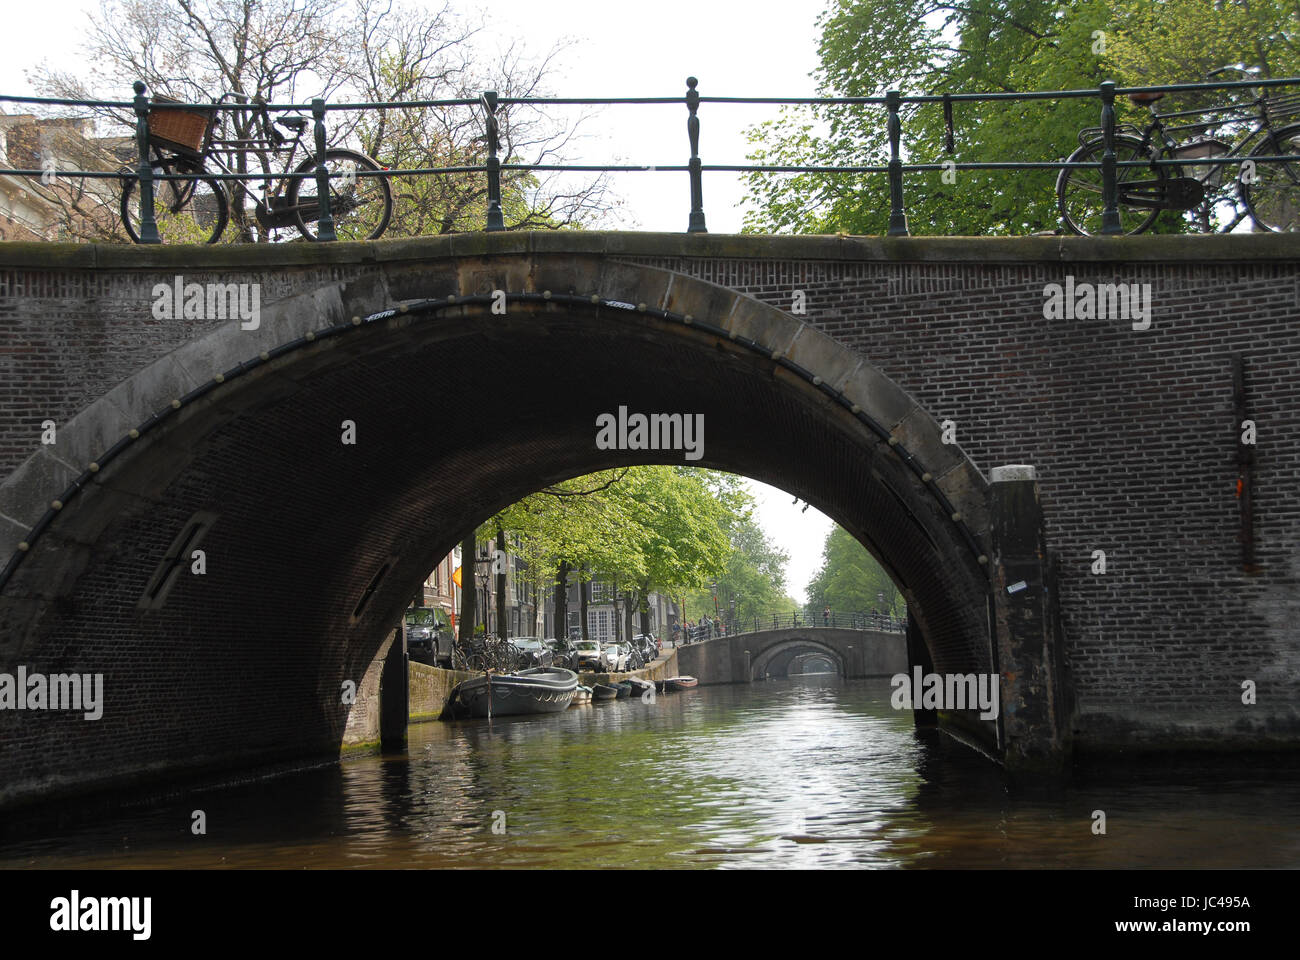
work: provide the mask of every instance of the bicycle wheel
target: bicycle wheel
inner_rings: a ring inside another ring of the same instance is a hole
[[[1101,234],[1104,207],[1102,189],[1102,170],[1087,168],[1065,168],[1059,172],[1057,184],[1058,206],[1065,224],[1071,232],[1080,235]],[[1167,176],[1163,168],[1117,167],[1116,177],[1119,194],[1117,205],[1122,232],[1127,235],[1140,233],[1149,228],[1161,212],[1159,208],[1125,203],[1125,197],[1157,200],[1163,198]],[[1143,142],[1135,138],[1121,136],[1115,138],[1116,162],[1149,159],[1149,153]],[[1067,162],[1101,162],[1105,144],[1097,140],[1090,142],[1070,155]]]
[[[341,240],[374,240],[383,234],[389,224],[393,207],[391,188],[386,177],[352,176],[359,171],[377,171],[381,169],[375,161],[363,154],[347,150],[338,149],[326,151],[325,166],[331,175],[329,189],[330,210],[336,235]],[[291,207],[305,207],[295,214],[299,231],[309,240],[317,240],[317,184],[314,175],[294,179],[287,192],[287,200]],[[301,163],[294,173],[314,174],[317,164],[314,156]]]
[[[1240,190],[1250,214],[1259,230],[1269,232],[1288,232],[1300,229],[1300,161],[1275,163],[1260,163],[1256,165],[1252,184],[1241,180]],[[1251,152],[1253,156],[1268,156],[1300,154],[1300,124],[1286,127],[1269,136]]]
[[[153,180],[154,216],[162,243],[186,243],[209,244],[217,242],[226,226],[229,212],[225,189],[219,180],[206,178],[191,180]],[[140,196],[138,177],[132,176],[124,179],[120,207],[121,220],[133,243],[140,243]],[[151,167],[156,177],[176,173],[199,173],[202,169],[193,164],[158,161]]]

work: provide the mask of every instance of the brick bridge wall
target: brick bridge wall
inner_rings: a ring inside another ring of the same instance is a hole
[[[997,464],[1028,463],[1037,467],[1050,547],[1060,558],[1062,611],[1070,665],[1080,697],[1082,744],[1126,737],[1130,720],[1152,725],[1165,737],[1180,723],[1221,725],[1272,740],[1268,722],[1240,701],[1247,678],[1291,721],[1273,732],[1280,739],[1294,738],[1300,721],[1295,690],[1300,668],[1300,358],[1300,247],[1292,238],[1168,238],[1149,247],[1127,241],[1114,261],[1097,259],[1098,249],[1052,240],[1032,258],[1033,240],[980,243],[934,240],[927,262],[913,262],[905,246],[885,257],[843,259],[639,257],[636,262],[688,273],[789,310],[796,290],[805,291],[808,322],[861,353],[938,418],[954,420],[961,449],[986,471]],[[1152,328],[1139,332],[1123,321],[1044,319],[1044,285],[1075,282],[1150,284]],[[1244,573],[1240,562],[1237,445],[1230,358],[1244,355],[1248,415],[1258,424],[1255,498],[1258,576]],[[1094,550],[1105,551],[1106,575],[1092,575]],[[1285,252],[1286,259],[1253,259],[1263,250]],[[1247,245],[1256,240],[1290,241],[1288,246]]]
[[[135,387],[125,381],[146,366],[224,325],[220,320],[154,320],[149,314],[153,286],[179,273],[189,282],[257,282],[265,305],[342,281],[368,282],[379,264],[426,264],[430,286],[453,288],[457,260],[525,252],[590,254],[686,273],[789,310],[802,290],[808,323],[852,349],[901,386],[935,418],[954,420],[959,447],[983,472],[1003,463],[1032,463],[1038,468],[1050,548],[1060,557],[1063,630],[1078,703],[1077,741],[1083,748],[1295,744],[1300,737],[1297,563],[1300,517],[1294,479],[1300,469],[1300,329],[1296,324],[1300,245],[1294,237],[957,240],[591,234],[479,235],[371,245],[301,246],[269,251],[192,251],[12,244],[0,249],[0,477],[64,485],[38,440],[43,419],[63,424],[101,396],[127,410]],[[320,689],[311,674],[324,663],[307,633],[334,629],[324,621],[281,622],[271,606],[257,612],[282,637],[295,630],[305,635],[250,656],[279,658],[295,682],[271,705],[216,674],[230,651],[158,645],[150,672],[194,671],[193,711],[221,701],[290,737],[299,727],[312,742],[283,747],[287,753],[322,752],[339,742],[348,717],[330,712],[332,688]],[[1044,284],[1076,281],[1150,284],[1151,329],[1137,332],[1127,320],[1045,319]],[[1229,357],[1244,354],[1248,413],[1259,424],[1255,495],[1259,573],[1243,573],[1238,547],[1237,451]],[[89,651],[107,657],[124,637],[109,633],[65,639],[57,654],[68,662]],[[32,525],[0,486],[0,544],[16,544]],[[244,512],[295,509],[292,491],[251,489]],[[329,660],[360,676],[375,652],[341,640]],[[25,601],[0,612],[0,652],[25,630]],[[364,580],[392,543],[358,542],[354,574]],[[814,474],[835,468],[837,450],[823,462],[810,457],[789,476],[791,488],[811,487]],[[184,516],[178,511],[149,543],[131,546],[160,556]],[[354,500],[338,503],[339,517],[365,509],[363,470]],[[118,438],[107,435],[70,460],[79,467]],[[1258,705],[1241,704],[1242,680],[1258,684]],[[1107,573],[1090,573],[1094,550],[1106,552]],[[265,560],[268,569],[295,561],[289,549]],[[85,588],[93,589],[95,553],[86,552]],[[151,744],[142,740],[132,759],[147,767]],[[193,626],[182,619],[170,624],[180,638]],[[318,715],[304,718],[303,704],[317,701]],[[531,452],[521,445],[510,456],[526,462]],[[185,370],[197,381],[213,371]],[[293,465],[267,465],[290,476]]]

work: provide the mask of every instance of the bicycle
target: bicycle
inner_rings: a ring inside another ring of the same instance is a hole
[[[213,105],[219,106],[228,98],[247,104],[252,116],[246,125],[261,135],[250,137],[217,137],[232,111],[163,109],[149,111],[150,163],[154,176],[154,215],[162,242],[217,243],[229,222],[230,202],[222,180],[202,174],[242,174],[248,158],[256,158],[261,166],[262,196],[252,198],[257,227],[268,237],[276,230],[294,228],[306,241],[316,241],[319,216],[315,152],[301,141],[311,121],[305,117],[283,117],[272,120],[265,105],[236,94],[223,94]],[[373,159],[357,151],[336,147],[326,151],[324,159],[329,178],[329,206],[337,237],[342,240],[374,240],[383,234],[390,222],[393,206],[391,187],[384,176],[359,176],[384,169]],[[124,176],[120,213],[123,224],[132,241],[140,244],[140,209],[138,176]],[[154,102],[175,102],[156,96]],[[301,148],[302,160],[293,166]]]
[[[1222,183],[1223,163],[1195,163],[1198,161],[1300,154],[1300,123],[1275,124],[1300,114],[1300,94],[1269,97],[1262,89],[1250,104],[1224,104],[1160,113],[1155,104],[1165,96],[1163,92],[1129,94],[1131,103],[1148,108],[1152,120],[1144,129],[1131,124],[1118,124],[1114,138],[1116,161],[1179,160],[1184,164],[1116,167],[1117,201],[1121,230],[1126,235],[1140,234],[1151,227],[1163,210],[1191,212],[1200,232],[1231,232],[1249,216],[1257,231],[1282,232],[1300,229],[1300,162],[1254,163],[1228,184]],[[1064,168],[1057,178],[1058,206],[1067,229],[1080,236],[1102,233],[1102,171],[1098,168]],[[1105,151],[1100,127],[1079,131],[1080,146],[1066,162],[1100,162]],[[1207,80],[1227,71],[1251,75],[1259,71],[1237,67],[1222,67],[1207,75]],[[1198,122],[1165,125],[1166,120],[1200,115]],[[1214,136],[1225,127],[1235,144]],[[1192,138],[1179,143],[1172,134],[1192,133]],[[1232,204],[1231,216],[1222,213],[1224,204]]]
[[[490,636],[477,636],[466,642],[457,641],[453,648],[453,669],[466,670],[479,673],[490,671],[502,674],[514,673],[519,667],[521,660],[519,653],[506,639],[501,639]]]

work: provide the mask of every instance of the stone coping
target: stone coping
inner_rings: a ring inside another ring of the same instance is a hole
[[[887,237],[832,235],[685,234],[645,232],[564,230],[556,231],[483,232],[365,242],[258,244],[203,246],[12,242],[0,244],[0,268],[152,270],[174,268],[265,268],[320,265],[399,263],[451,257],[532,254],[592,254],[632,257],[671,257],[892,262],[1016,263],[1035,262],[1251,262],[1300,260],[1300,234],[1152,235],[1129,237],[1030,236],[1026,237]]]

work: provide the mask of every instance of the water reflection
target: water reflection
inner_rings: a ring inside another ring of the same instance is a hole
[[[47,828],[42,837],[0,837],[0,866],[319,867],[827,867],[1082,867],[1295,866],[1300,863],[1300,815],[1295,772],[1263,770],[1226,779],[1216,770],[1115,777],[1041,797],[1009,796],[994,765],[933,733],[918,734],[908,714],[891,710],[887,681],[843,681],[832,673],[744,686],[700,688],[643,703],[635,699],[576,708],[556,717],[526,717],[415,726],[406,754],[360,758],[293,775],[206,792],[188,799]],[[196,838],[188,832],[192,809],[206,811],[209,834]],[[1093,809],[1107,810],[1107,836],[1091,833]]]

